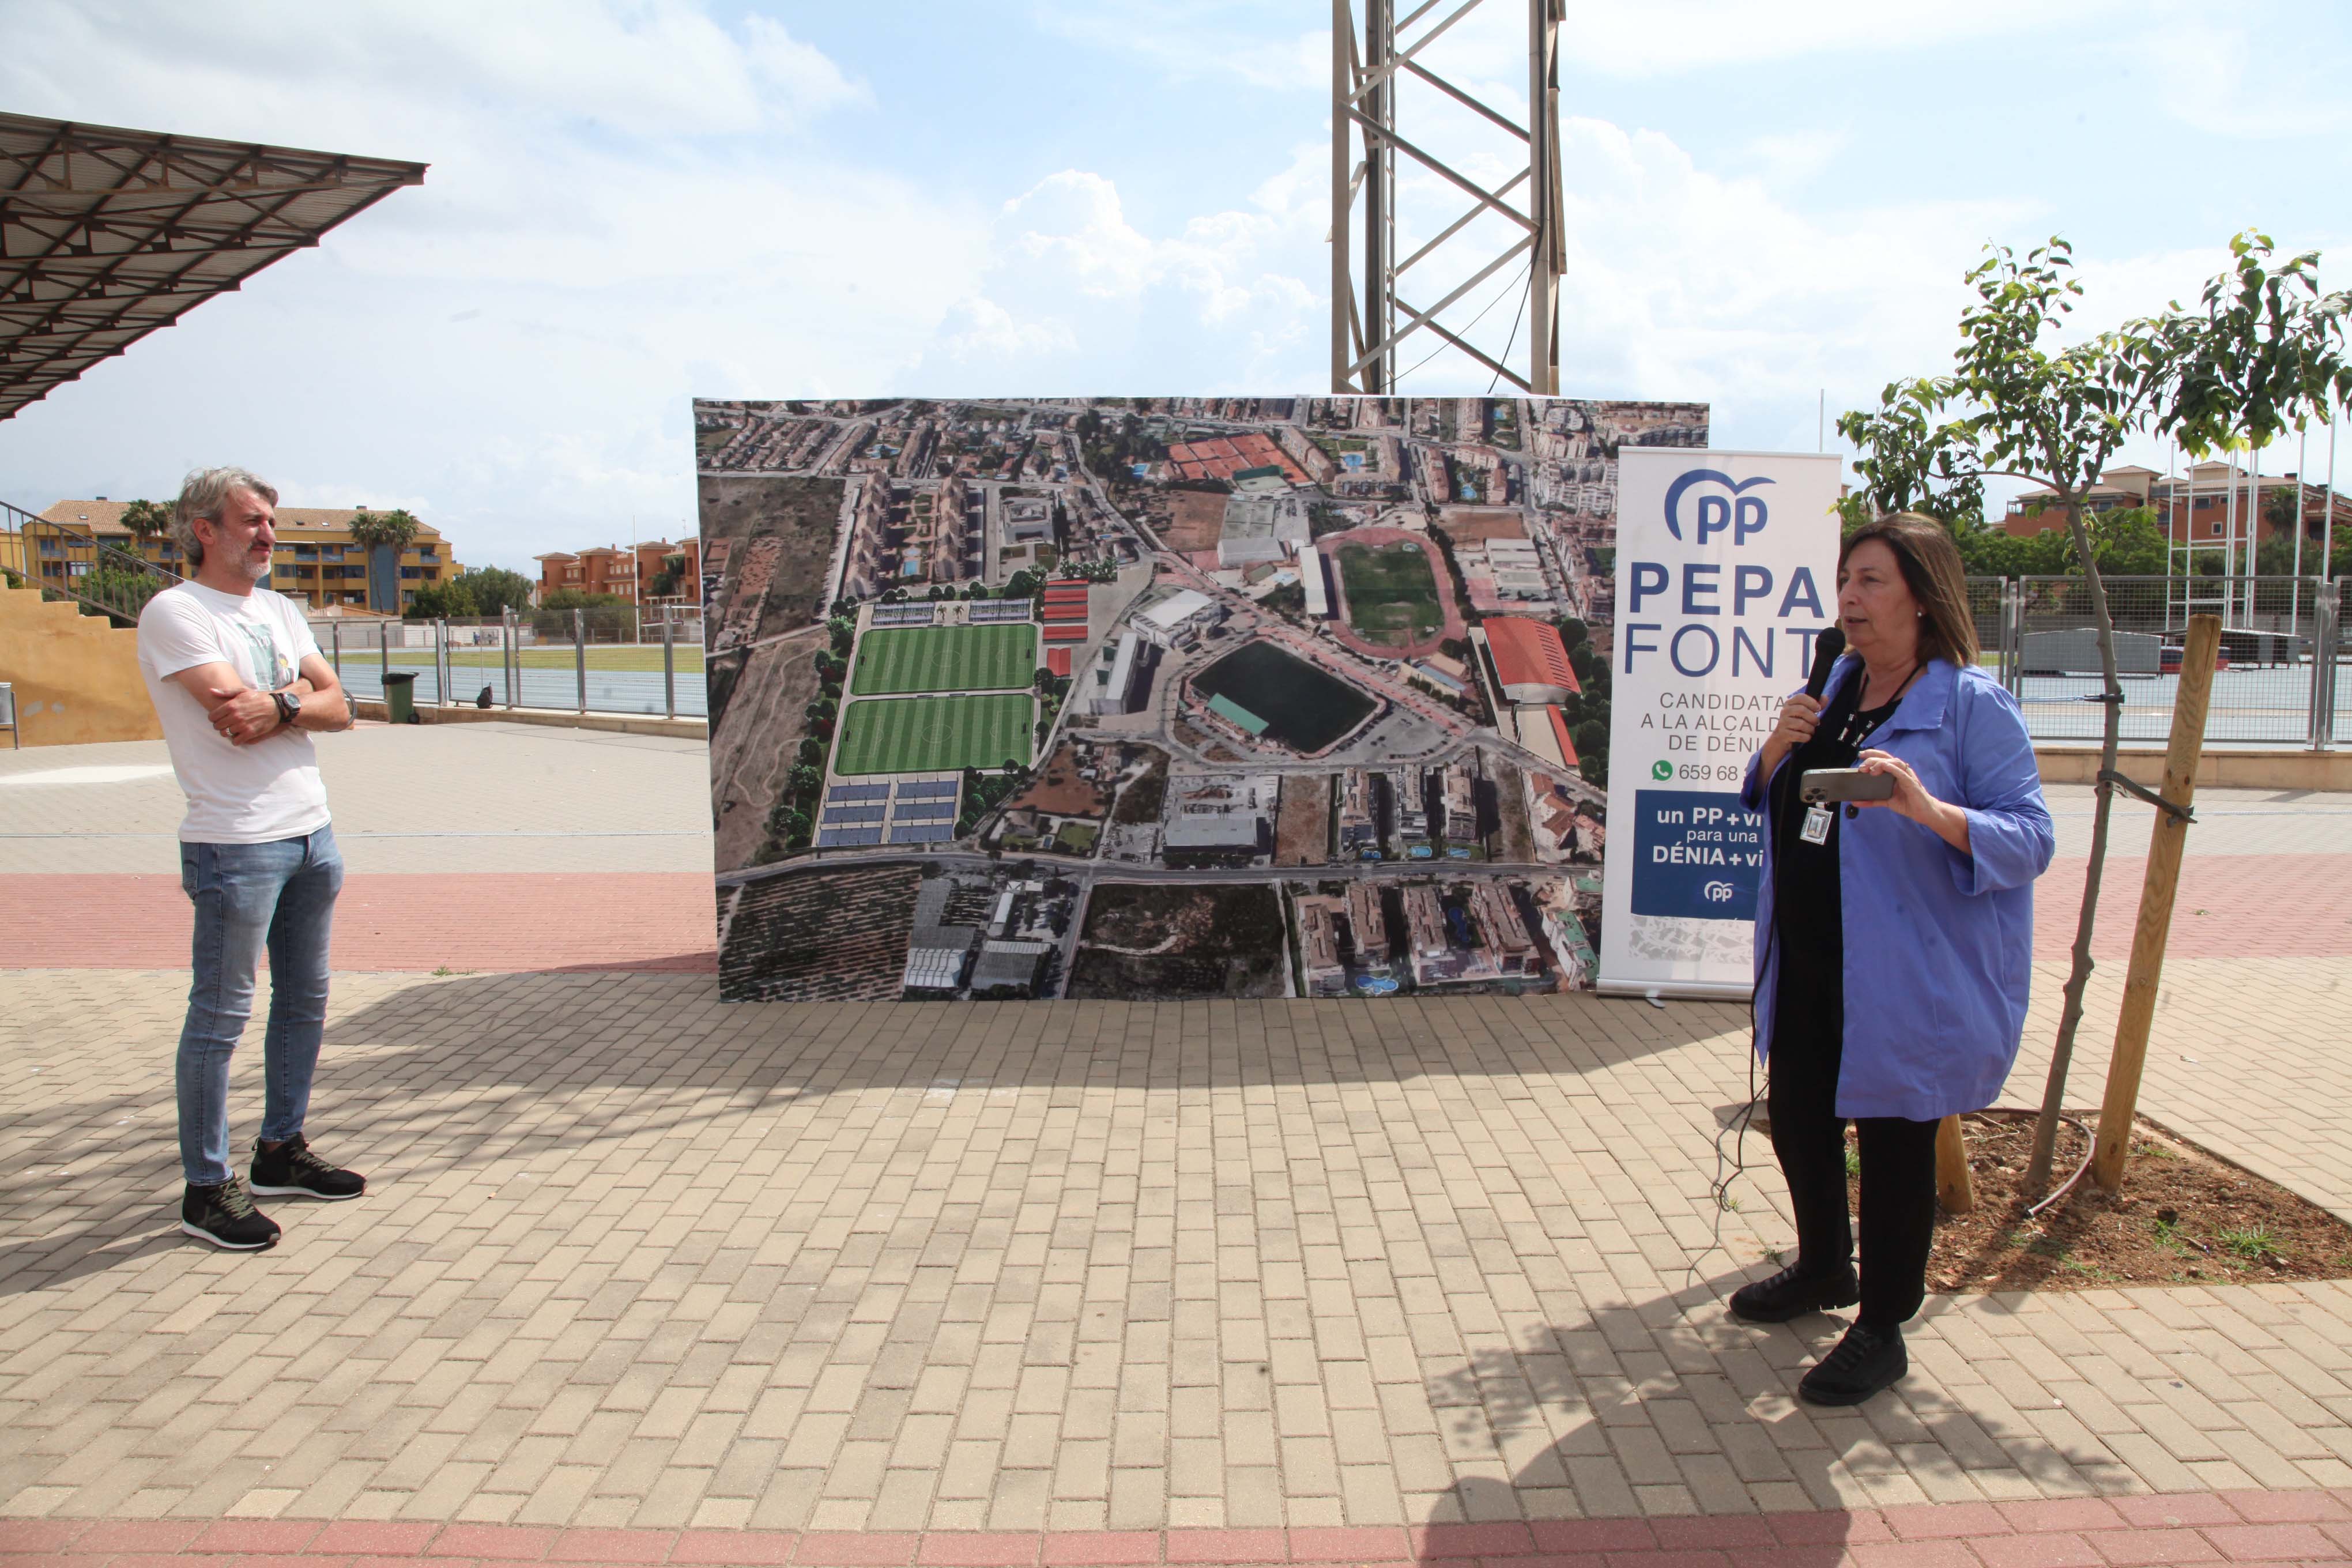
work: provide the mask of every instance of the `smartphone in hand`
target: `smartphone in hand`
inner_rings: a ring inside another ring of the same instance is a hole
[[[1857,769],[1811,769],[1802,773],[1799,782],[1800,798],[1808,805],[1817,805],[1833,802],[1883,801],[1893,798],[1895,781],[1892,774],[1869,773]]]

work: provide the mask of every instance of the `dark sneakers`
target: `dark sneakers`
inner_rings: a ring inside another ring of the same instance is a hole
[[[1880,1331],[1858,1322],[1849,1329],[1840,1343],[1799,1382],[1799,1394],[1805,1402],[1819,1405],[1840,1406],[1858,1405],[1892,1385],[1907,1373],[1907,1355],[1899,1328]]]
[[[255,1194],[307,1196],[325,1201],[342,1201],[362,1195],[366,1184],[359,1173],[332,1167],[310,1152],[306,1141],[298,1135],[272,1150],[264,1150],[257,1142],[251,1170],[251,1190]]]
[[[187,1184],[184,1197],[180,1227],[184,1233],[226,1250],[263,1250],[276,1246],[281,1227],[257,1211],[246,1191],[233,1176],[227,1183],[208,1186]]]
[[[1827,1274],[1801,1274],[1799,1263],[1790,1265],[1767,1279],[1745,1286],[1732,1294],[1728,1305],[1731,1315],[1749,1322],[1782,1323],[1809,1312],[1853,1306],[1860,1300],[1858,1277],[1850,1260]],[[257,1183],[256,1191],[266,1191]]]

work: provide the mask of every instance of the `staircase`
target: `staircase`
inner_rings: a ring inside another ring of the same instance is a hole
[[[131,626],[152,593],[182,582],[177,574],[105,541],[76,525],[51,521],[0,501],[0,528],[15,532],[21,545],[21,571],[0,567],[10,586],[39,588],[43,600],[74,602],[89,614],[108,616],[117,626]]]
[[[7,524],[25,537],[26,574],[0,568],[0,680],[16,689],[16,725],[26,745],[80,745],[96,741],[159,741],[163,735],[139,670],[139,632],[129,628],[140,612],[126,595],[105,595],[116,584],[101,577],[98,593],[76,593],[70,586],[88,578],[64,574],[65,561],[105,562],[110,574],[122,552],[83,533],[7,507]],[[64,547],[79,532],[88,554],[69,558]],[[55,579],[39,571],[42,559],[62,564]],[[155,579],[180,580],[139,561]],[[37,541],[57,541],[58,550],[44,553]],[[119,576],[137,581],[126,568]]]

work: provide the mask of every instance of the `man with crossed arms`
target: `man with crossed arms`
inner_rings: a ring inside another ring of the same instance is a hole
[[[261,1250],[278,1243],[280,1226],[258,1211],[230,1167],[227,1110],[230,1060],[251,1011],[258,957],[266,947],[271,962],[271,1004],[264,1038],[265,1113],[250,1172],[252,1194],[340,1200],[361,1196],[365,1180],[311,1153],[302,1131],[327,1010],[331,917],[344,873],[310,733],[350,728],[347,700],[297,605],[264,587],[274,557],[276,489],[245,470],[226,467],[192,472],[175,502],[172,531],[195,575],[152,597],[138,621],[139,660],[189,808],[180,828],[183,886],[194,906],[192,991],[175,1063],[180,1148],[185,1184],[181,1230],[223,1249]]]

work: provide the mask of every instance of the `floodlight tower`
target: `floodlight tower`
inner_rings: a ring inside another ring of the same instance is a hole
[[[1525,125],[1423,65],[1421,53],[1486,0],[1462,0],[1438,20],[1415,31],[1443,0],[1421,0],[1400,20],[1395,0],[1363,0],[1360,33],[1352,0],[1333,0],[1331,385],[1334,392],[1388,394],[1395,391],[1400,345],[1423,331],[1458,349],[1524,394],[1557,395],[1559,362],[1558,297],[1563,258],[1558,107],[1558,47],[1565,0],[1527,0],[1529,123]],[[1421,81],[1488,121],[1524,150],[1525,166],[1491,190],[1398,132],[1396,89],[1406,76]],[[1465,339],[1459,302],[1489,279],[1525,258],[1528,369],[1522,374]],[[1402,259],[1397,257],[1396,177],[1400,155],[1457,188],[1472,201],[1468,210]],[[1484,260],[1425,310],[1406,302],[1399,290],[1407,272],[1487,213],[1507,220],[1513,236],[1499,254],[1488,256],[1466,238],[1453,247],[1465,263]],[[1351,232],[1361,210],[1361,258],[1351,248]]]

